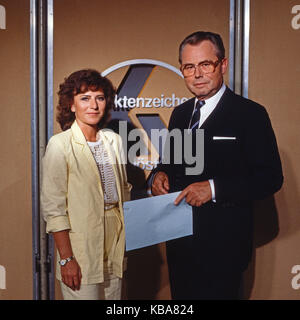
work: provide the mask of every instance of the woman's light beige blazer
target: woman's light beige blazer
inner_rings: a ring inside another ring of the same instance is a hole
[[[70,129],[55,135],[49,140],[43,162],[41,202],[43,214],[47,224],[47,233],[70,229],[69,233],[73,252],[81,268],[82,276],[82,284],[100,283],[104,281],[103,276],[104,218],[104,202],[103,191],[99,173],[96,163],[84,136],[76,121],[75,121]],[[131,187],[127,180],[124,155],[120,136],[109,129],[102,129],[99,134],[108,152],[114,171],[119,199],[120,219],[123,227],[116,250],[116,260],[113,264],[115,267],[114,272],[117,276],[122,277],[123,271],[123,260],[125,245],[125,233],[122,203],[129,200]],[[61,280],[59,265],[57,261],[56,275]],[[58,253],[56,261],[60,259]]]

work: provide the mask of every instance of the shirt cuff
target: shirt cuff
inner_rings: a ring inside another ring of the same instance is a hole
[[[151,196],[152,194],[152,184],[154,180],[154,178],[158,172],[154,172],[156,173],[150,175],[149,179],[147,181],[147,194]]]
[[[210,179],[208,180],[209,182],[212,194],[212,201],[215,202],[216,202],[215,195],[215,188],[213,179]]]

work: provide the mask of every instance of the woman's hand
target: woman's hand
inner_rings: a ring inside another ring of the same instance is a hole
[[[75,291],[80,289],[81,280],[82,276],[80,267],[75,257],[71,260],[61,267],[61,275],[63,283]],[[53,235],[57,249],[58,249],[60,258],[63,259],[73,256],[73,253],[69,235],[69,230],[61,230],[63,231],[53,232]]]
[[[81,281],[82,276],[80,267],[78,263],[75,258],[74,258],[65,265],[61,267],[61,275],[63,283],[75,291],[80,289]]]

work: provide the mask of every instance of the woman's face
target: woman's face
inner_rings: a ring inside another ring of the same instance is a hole
[[[89,91],[82,93],[80,93],[74,96],[74,101],[71,107],[71,111],[75,113],[76,119],[79,125],[97,126],[100,121],[103,117],[105,113],[106,101],[103,91],[100,89],[97,91]]]

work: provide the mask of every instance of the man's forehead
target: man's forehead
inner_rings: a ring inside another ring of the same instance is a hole
[[[183,48],[182,55],[182,62],[186,64],[185,60],[198,60],[195,62],[199,62],[207,60],[214,60],[217,58],[216,49],[213,43],[207,40],[205,40],[200,43],[194,45],[190,44],[188,44]],[[186,61],[189,62],[193,62],[191,61]]]

